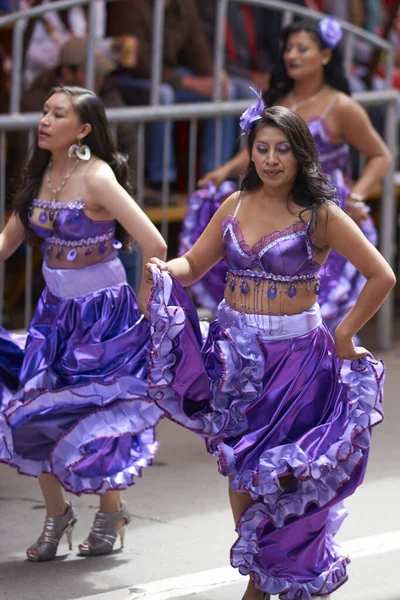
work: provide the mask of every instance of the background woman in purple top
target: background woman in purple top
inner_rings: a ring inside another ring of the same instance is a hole
[[[331,178],[331,183],[336,187],[342,208],[358,223],[371,242],[376,244],[376,231],[364,204],[365,197],[382,178],[390,167],[391,161],[388,149],[374,128],[365,110],[349,96],[349,87],[344,71],[341,54],[338,45],[342,36],[342,31],[338,22],[329,16],[318,23],[296,22],[283,31],[281,60],[272,74],[270,86],[263,97],[266,106],[281,105],[296,111],[308,124],[318,151],[322,168]],[[318,300],[326,324],[332,332],[343,317],[354,304],[365,282],[361,275],[343,258],[332,252],[327,262],[321,282],[321,292]],[[249,161],[246,148],[232,160],[204,176],[199,183],[202,187],[212,181],[217,188],[226,180],[238,177]],[[352,185],[350,179],[350,145],[367,157],[367,163],[358,180]],[[194,228],[190,236],[196,240],[200,232]],[[220,287],[220,299],[223,292],[223,283]],[[188,232],[184,233],[187,247]],[[196,222],[192,213],[190,223]]]
[[[131,235],[148,258],[155,252],[165,258],[166,247],[161,235],[131,197],[126,157],[118,153],[109,129],[103,104],[93,92],[79,88],[54,88],[46,101],[39,124],[37,141],[16,197],[14,212],[0,236],[0,260],[6,260],[32,231],[43,239],[43,273],[46,285],[29,326],[26,338],[21,341],[0,330],[0,460],[18,469],[20,473],[38,477],[46,504],[46,519],[42,534],[27,551],[29,561],[43,561],[55,558],[60,539],[65,532],[69,539],[77,517],[73,506],[64,499],[63,489],[78,495],[85,493],[100,494],[100,509],[96,514],[92,530],[79,549],[82,555],[106,554],[112,551],[116,539],[130,519],[127,509],[121,502],[120,491],[133,483],[143,467],[150,465],[156,448],[154,428],[162,413],[147,398],[147,376],[150,328],[143,316],[150,287],[143,281],[137,300],[127,281],[116,251],[131,244]]]

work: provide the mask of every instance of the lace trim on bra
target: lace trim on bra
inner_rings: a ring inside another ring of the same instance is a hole
[[[251,256],[257,256],[261,250],[262,250],[271,243],[287,235],[300,233],[308,229],[309,225],[308,223],[301,221],[297,221],[289,226],[281,230],[277,230],[264,236],[250,248],[245,239],[239,222],[233,215],[229,215],[222,223],[223,235],[226,233],[226,226],[227,224],[231,225],[236,238],[242,249]]]
[[[86,203],[82,200],[78,200],[70,202],[60,202],[52,200],[46,200],[34,199],[31,204],[34,207],[46,209],[59,210],[69,210],[67,209],[74,210],[72,209],[78,210],[82,210],[86,208]]]

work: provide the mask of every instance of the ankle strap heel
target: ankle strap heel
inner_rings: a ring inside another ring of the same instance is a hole
[[[29,547],[26,553],[28,560],[33,562],[37,562],[53,560],[56,556],[59,543],[63,535],[66,534],[69,550],[72,550],[72,536],[73,528],[77,520],[76,511],[72,505],[68,504],[66,510],[62,515],[55,517],[50,517],[46,516],[43,530],[39,538],[33,545]]]
[[[107,513],[100,511],[96,512],[92,528],[87,538],[79,546],[79,553],[84,556],[103,555],[112,552],[117,537],[120,536],[120,548],[124,549],[125,533],[126,526],[131,521],[131,517],[124,503],[122,503],[120,512]]]

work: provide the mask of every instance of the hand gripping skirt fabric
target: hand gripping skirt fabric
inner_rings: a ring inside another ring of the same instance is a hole
[[[208,451],[217,457],[220,474],[231,477],[231,485],[237,491],[248,494],[254,502],[243,514],[237,528],[238,538],[231,551],[231,563],[245,575],[250,574],[259,589],[286,600],[308,600],[313,596],[329,594],[345,582],[348,559],[333,538],[346,514],[342,502],[363,480],[369,451],[372,427],[381,422],[384,365],[370,356],[357,361],[338,361],[332,338],[321,319],[318,305],[299,315],[276,317],[240,314],[224,302],[220,304],[217,320],[210,325],[199,323],[194,307],[181,287],[169,276],[154,269],[155,283],[150,301],[152,347],[150,363],[149,393],[168,418],[199,434],[205,439]]]
[[[147,377],[150,336],[148,323],[139,313],[135,294],[126,282],[124,270],[118,258],[108,262],[77,270],[56,270],[43,266],[46,285],[28,329],[24,342],[0,330],[0,377],[2,408],[0,415],[0,460],[17,468],[20,473],[38,477],[42,473],[53,473],[67,491],[75,494],[90,493],[103,493],[107,490],[121,490],[132,484],[143,468],[150,465],[157,448],[154,428],[163,414],[147,396]]]

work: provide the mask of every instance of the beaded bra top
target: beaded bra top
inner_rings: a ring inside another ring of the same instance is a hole
[[[71,263],[79,260],[82,266],[106,259],[114,250],[118,250],[122,245],[119,241],[114,239],[115,231],[115,220],[95,221],[89,218],[84,211],[86,205],[83,199],[71,202],[59,202],[52,200],[46,200],[34,199],[31,204],[29,212],[29,226],[38,236],[44,238],[42,249],[46,258],[54,249],[53,257],[57,262],[66,260]]]
[[[232,292],[238,284],[242,293],[246,294],[250,288],[247,278],[252,278],[257,285],[262,281],[269,281],[268,294],[270,298],[274,298],[277,292],[276,283],[287,284],[287,293],[289,297],[295,297],[297,293],[297,284],[304,283],[309,288],[313,284],[315,293],[319,294],[319,273],[321,265],[315,261],[315,253],[308,231],[310,225],[306,222],[298,221],[283,230],[273,232],[265,236],[251,248],[246,244],[240,224],[236,216],[242,200],[239,200],[234,215],[230,215],[223,221],[222,226],[224,257],[229,269],[226,278]]]

